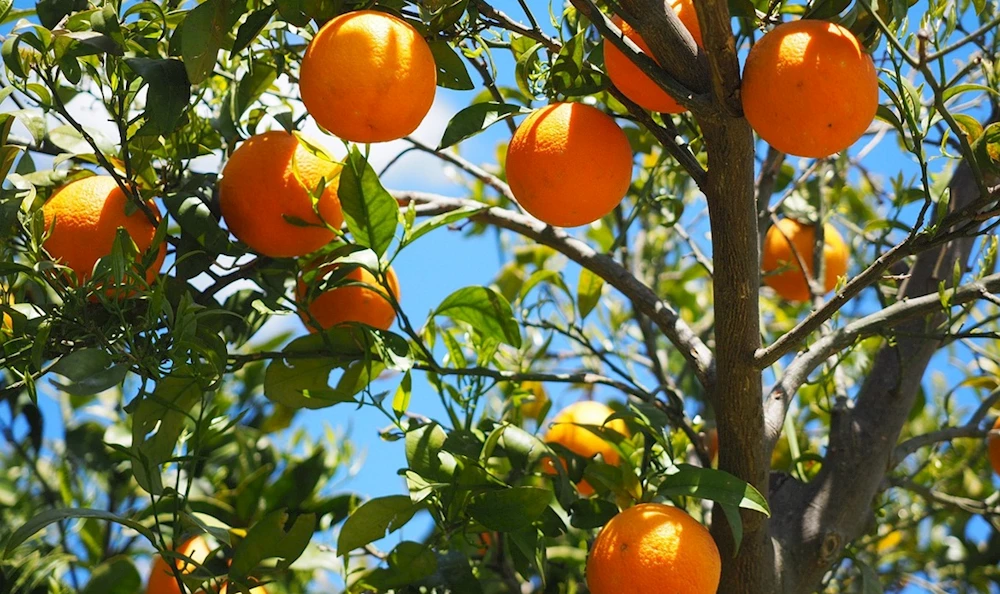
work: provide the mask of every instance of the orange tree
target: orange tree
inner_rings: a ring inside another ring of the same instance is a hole
[[[1000,585],[1000,493],[994,488],[988,455],[998,384],[996,237],[1000,129],[996,125],[998,5],[991,0],[813,0],[492,2],[488,0],[350,2],[319,0],[106,1],[42,0],[33,6],[0,0],[3,71],[0,106],[2,374],[0,428],[0,592],[330,592],[631,592],[789,593],[903,590],[990,591]],[[406,295],[389,264],[449,229],[474,237],[496,233],[505,263],[490,286],[469,286],[442,297],[429,315],[406,308]],[[331,407],[341,419],[363,406],[385,415],[381,437],[406,452],[405,489],[378,499],[343,490],[358,454],[342,434],[315,436],[292,423]],[[382,186],[368,143],[392,140],[457,172],[462,198]],[[433,147],[411,137],[441,88],[473,92]],[[559,390],[612,404],[583,407],[559,416],[549,400]],[[496,163],[471,163],[463,149],[500,138]],[[420,511],[431,517],[429,532],[394,537]],[[421,404],[436,394],[433,419]]]

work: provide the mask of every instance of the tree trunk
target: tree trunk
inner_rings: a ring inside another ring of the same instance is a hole
[[[822,471],[807,486],[789,478],[774,489],[771,501],[773,516],[771,528],[776,541],[777,562],[782,594],[808,594],[817,590],[824,575],[849,543],[865,533],[873,520],[872,503],[888,471],[893,450],[920,388],[921,381],[932,357],[941,344],[937,338],[916,338],[944,320],[944,313],[918,318],[897,326],[901,336],[894,344],[886,344],[876,355],[873,366],[851,407],[845,398],[837,403],[832,414],[829,445]],[[903,299],[935,293],[941,280],[950,286],[955,262],[966,267],[975,237],[964,237],[920,254],[912,268],[910,277],[899,289]],[[980,193],[970,168],[962,162],[952,179],[950,213],[978,200]]]

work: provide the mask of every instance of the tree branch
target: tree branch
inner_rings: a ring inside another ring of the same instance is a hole
[[[691,365],[700,382],[708,389],[714,384],[713,354],[669,304],[659,298],[654,291],[634,277],[623,267],[608,256],[598,253],[588,245],[558,228],[549,226],[529,216],[496,207],[488,207],[473,214],[470,218],[512,231],[558,251],[580,265],[592,271],[632,301],[638,311],[650,318]],[[463,208],[484,208],[483,204],[475,201],[446,197],[422,192],[392,191],[393,195],[401,205],[417,204],[417,215],[428,216],[441,214]]]
[[[781,565],[784,593],[812,592],[820,585],[824,574],[841,555],[844,548],[865,531],[872,513],[872,501],[880,489],[892,459],[896,442],[919,390],[922,378],[934,354],[940,347],[941,339],[914,336],[947,321],[940,304],[932,305],[939,282],[950,284],[955,264],[967,265],[975,238],[960,236],[934,251],[925,251],[916,259],[909,277],[900,288],[901,304],[886,308],[905,315],[898,332],[912,335],[884,345],[875,356],[873,365],[852,404],[844,397],[839,398],[831,413],[829,445],[824,463],[818,475],[807,486],[793,480],[772,494],[772,509],[781,510],[771,523]],[[983,199],[972,170],[963,161],[951,181],[951,215]],[[952,293],[952,299],[967,300],[981,298],[983,286],[999,286],[1000,277],[993,275]],[[774,409],[787,406],[780,400],[790,398],[795,391],[774,390],[767,404],[769,437],[779,416],[769,416]],[[950,213],[940,220],[949,220]]]
[[[911,438],[896,447],[889,467],[895,467],[911,454],[924,447],[942,442],[965,437],[984,437],[988,431],[979,426],[990,410],[994,403],[1000,400],[1000,390],[995,390],[984,400],[970,418],[964,425],[946,428]]]
[[[698,47],[690,33],[680,20],[668,2],[661,0],[622,0],[620,16],[634,28],[648,45],[656,62],[682,85],[696,95],[707,93],[711,88],[709,76],[708,61],[704,51]],[[675,96],[681,104],[692,109],[695,114],[709,113],[712,109],[711,103],[704,104],[707,110],[695,104],[687,105]]]

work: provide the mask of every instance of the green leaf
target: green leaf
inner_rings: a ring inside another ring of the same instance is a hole
[[[883,594],[884,590],[877,573],[871,566],[855,558],[854,562],[860,568],[862,580],[861,589],[861,594]]]
[[[180,60],[170,59],[128,58],[125,63],[148,84],[144,116],[153,133],[163,135],[168,134],[176,128],[177,123],[190,101],[191,87],[185,65]]]
[[[232,246],[228,238],[228,233],[221,228],[217,219],[203,199],[197,196],[183,193],[169,194],[163,198],[164,205],[180,226],[184,234],[194,239],[201,246],[210,252],[217,254],[229,253]]]
[[[400,528],[408,522],[419,509],[423,508],[422,504],[412,502],[407,495],[394,495],[369,500],[350,515],[341,530],[337,544],[338,555],[344,556],[353,550],[362,547],[386,536],[387,532],[392,532]]]
[[[587,42],[587,31],[583,30],[565,43],[556,58],[550,72],[550,82],[553,90],[567,96],[579,96],[592,94],[604,89],[604,82],[601,75],[585,59],[584,55]]]
[[[188,13],[178,30],[181,36],[181,52],[188,79],[192,84],[199,84],[205,80],[214,69],[224,39],[229,30],[228,24],[229,0],[206,0]]]
[[[382,186],[375,171],[356,147],[353,146],[341,173],[338,192],[345,220],[352,235],[359,244],[370,248],[380,257],[385,253],[393,239],[399,218],[399,207],[395,199]]]
[[[458,53],[445,41],[433,41],[429,45],[437,67],[437,85],[444,88],[459,90],[471,90],[475,88],[464,63]]]
[[[66,508],[45,510],[32,518],[11,534],[5,545],[3,557],[8,558],[15,549],[34,535],[49,525],[63,520],[81,518],[92,518],[117,523],[135,530],[151,542],[155,542],[155,538],[152,532],[140,523],[131,519],[104,510],[80,508],[76,509]]]
[[[238,581],[245,581],[248,576],[263,560],[276,558],[281,559],[277,566],[278,572],[290,566],[302,554],[309,542],[316,527],[316,516],[312,514],[299,515],[288,530],[284,528],[290,517],[284,510],[277,510],[269,513],[259,522],[251,527],[247,534],[234,549],[232,563],[229,569],[229,578]]]
[[[110,355],[102,349],[94,348],[88,348],[72,352],[58,361],[53,367],[51,371],[68,379],[70,383],[61,383],[51,380],[53,384],[63,391],[72,395],[81,396],[93,395],[111,388],[121,383],[128,372],[128,365],[122,364],[116,364]]]
[[[201,399],[203,392],[196,378],[168,376],[160,380],[152,393],[129,405],[132,416],[132,449],[136,457],[132,464],[133,474],[140,486],[148,492],[157,495],[163,491],[158,466],[172,457],[174,449],[192,409]]]
[[[479,581],[473,573],[467,556],[460,551],[452,550],[444,554],[438,554],[437,559],[437,568],[434,574],[428,577],[423,584],[429,588],[442,585],[448,587],[447,591],[465,594],[482,594],[482,587]]]
[[[479,334],[485,338],[492,338],[518,348],[521,346],[521,335],[510,305],[504,297],[492,289],[484,287],[468,287],[457,290],[447,297],[434,312],[433,316],[442,315],[468,324]]]
[[[467,510],[473,518],[491,530],[510,532],[529,526],[542,515],[552,499],[552,492],[545,488],[523,486],[485,492],[472,498]]]
[[[584,530],[590,530],[598,528],[604,525],[619,512],[618,507],[608,500],[597,498],[589,498],[575,501],[570,508],[570,522],[573,527]]]
[[[738,554],[741,545],[743,534],[743,524],[741,515],[738,507],[734,505],[719,503],[722,509],[733,536],[735,545],[733,552],[734,556]]]
[[[448,481],[454,474],[458,463],[454,456],[443,449],[448,436],[444,429],[437,423],[429,423],[406,433],[405,444],[406,458],[410,469],[422,477],[432,481]]]
[[[274,82],[278,74],[276,69],[262,61],[254,62],[252,71],[241,79],[237,88],[233,110],[234,120],[238,120],[255,101],[263,95]]]
[[[92,570],[90,577],[82,594],[133,594],[139,590],[142,582],[141,576],[131,560],[125,557],[119,557],[106,561]]]
[[[601,293],[604,283],[603,279],[586,268],[582,268],[580,273],[577,291],[577,298],[578,306],[581,318],[586,318],[600,301]]]
[[[529,109],[517,105],[493,102],[485,102],[471,105],[458,112],[449,122],[443,134],[438,150],[452,146],[483,131],[493,124],[518,114],[525,113],[531,113]]]
[[[64,17],[77,10],[82,10],[86,8],[87,4],[85,0],[39,0],[34,7],[40,23],[47,29],[54,29]]]
[[[394,413],[398,419],[401,419],[408,409],[412,392],[412,377],[408,370],[404,375],[402,380],[393,398],[392,407]]]
[[[0,0],[0,22],[3,22],[9,13],[13,5],[13,0]]]
[[[469,218],[488,209],[488,206],[484,205],[481,207],[465,207],[439,215],[426,220],[415,227],[405,238],[405,243],[410,244],[429,232],[446,225]]]
[[[658,491],[658,495],[666,497],[681,495],[693,496],[760,512],[769,517],[770,513],[766,500],[753,486],[724,471],[681,464],[676,467],[674,472],[669,472]]]
[[[354,402],[354,396],[384,369],[384,364],[370,359],[369,350],[371,342],[364,329],[356,327],[337,327],[324,334],[314,334],[297,339],[285,347],[283,351],[289,357],[272,360],[265,371],[264,384],[264,393],[267,398],[290,408],[322,408],[345,402]],[[339,368],[344,371],[335,386],[331,387],[329,381],[331,372]],[[315,353],[315,356],[302,356],[297,353]]]
[[[258,36],[270,20],[276,9],[276,5],[270,5],[252,13],[248,16],[243,24],[239,27],[233,47],[230,53],[230,60],[234,57],[248,47]]]
[[[403,541],[396,546],[386,559],[389,567],[375,569],[371,574],[363,578],[363,582],[370,587],[383,591],[404,586],[423,579],[434,574],[437,569],[437,558],[434,552],[429,546],[410,541]]]

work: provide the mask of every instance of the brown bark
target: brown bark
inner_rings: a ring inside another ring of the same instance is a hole
[[[907,337],[881,347],[852,407],[843,400],[836,405],[831,420],[830,443],[822,471],[808,486],[789,479],[774,491],[771,502],[773,512],[772,531],[777,542],[782,588],[778,591],[789,594],[804,594],[815,591],[825,573],[841,555],[845,546],[864,533],[872,520],[872,503],[888,471],[896,442],[911,409],[930,359],[941,344],[936,338],[915,338],[942,322],[945,314],[937,313],[907,321],[896,328]],[[955,240],[936,249],[923,252],[916,260],[909,278],[901,288],[901,295],[909,298],[936,293],[940,280],[951,286],[954,263],[966,266],[974,239],[970,237]],[[981,197],[970,168],[964,162],[956,172],[951,183],[951,213],[969,204]]]

